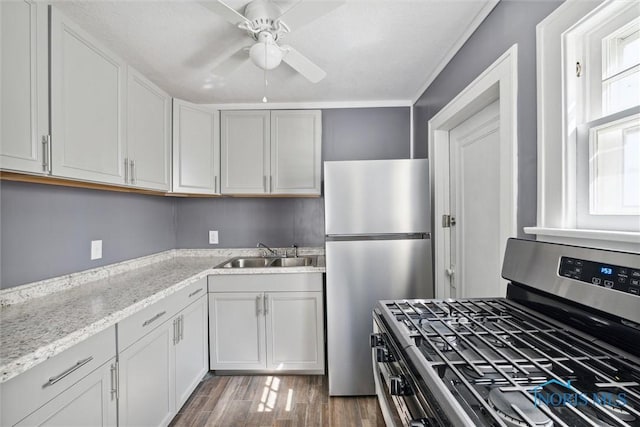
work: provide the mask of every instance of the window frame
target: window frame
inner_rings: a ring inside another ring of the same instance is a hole
[[[577,58],[577,53],[569,47],[568,41],[564,35],[579,22],[600,10],[604,2],[600,0],[567,0],[539,24],[536,29],[537,85],[538,175],[538,197],[537,226],[524,228],[525,233],[536,235],[538,240],[603,248],[640,252],[640,233],[634,232],[593,229],[577,229],[576,224],[576,167],[577,121],[576,115],[577,103],[572,105],[567,103],[567,99],[575,99],[577,88],[562,84],[568,73],[575,75],[575,66],[569,68],[566,64]]]

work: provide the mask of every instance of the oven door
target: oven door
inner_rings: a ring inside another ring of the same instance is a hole
[[[397,426],[409,426],[413,427],[434,425],[430,420],[417,394],[413,377],[406,362],[393,339],[389,334],[380,318],[374,315],[373,328],[374,332],[371,336],[372,361],[376,393],[385,422],[388,427]]]

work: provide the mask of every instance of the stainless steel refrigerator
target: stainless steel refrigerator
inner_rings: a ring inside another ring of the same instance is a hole
[[[329,395],[374,395],[375,391],[372,373],[369,336],[372,331],[372,311],[377,300],[409,298],[433,298],[430,231],[430,201],[428,179],[428,160],[328,161],[324,163],[326,255],[327,336]]]

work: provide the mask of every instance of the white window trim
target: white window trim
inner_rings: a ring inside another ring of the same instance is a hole
[[[575,175],[569,172],[575,171],[575,138],[568,138],[565,130],[570,117],[565,113],[564,96],[558,96],[563,92],[562,75],[566,72],[563,60],[563,53],[567,47],[562,44],[564,33],[601,4],[603,0],[568,0],[537,25],[536,31],[537,79],[537,126],[538,142],[537,155],[538,167],[537,171],[538,193],[537,227],[525,227],[524,232],[528,234],[535,234],[538,240],[631,251],[640,252],[640,233],[575,229],[575,217]]]

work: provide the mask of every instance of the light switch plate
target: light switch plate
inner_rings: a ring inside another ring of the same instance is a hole
[[[209,233],[209,244],[217,244],[219,243],[218,236],[218,231],[216,230],[210,230]]]
[[[91,241],[91,260],[101,259],[102,257],[102,240],[95,240]]]

